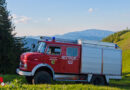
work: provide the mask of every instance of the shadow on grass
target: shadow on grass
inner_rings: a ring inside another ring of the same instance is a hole
[[[117,87],[121,89],[129,89],[130,90],[130,72],[126,73],[123,73],[122,78],[121,80],[111,80],[109,86],[113,87]]]
[[[125,76],[130,76],[130,72],[126,72],[128,73],[123,73],[122,76],[127,77]]]

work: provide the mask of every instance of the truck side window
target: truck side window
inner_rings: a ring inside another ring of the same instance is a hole
[[[60,47],[50,46],[49,45],[47,52],[47,54],[52,55],[60,55],[61,53],[61,48]]]
[[[68,47],[67,50],[67,56],[78,56],[78,48],[76,48]]]

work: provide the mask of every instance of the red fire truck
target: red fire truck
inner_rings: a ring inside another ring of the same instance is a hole
[[[25,76],[28,83],[38,84],[47,83],[51,83],[52,80],[61,81],[74,81],[87,82],[98,85],[103,85],[107,83],[109,83],[109,79],[121,79],[122,69],[122,52],[116,44],[96,41],[82,40],[71,40],[54,38],[46,37],[42,37],[42,40],[38,42],[38,46],[36,51],[23,53],[20,58],[20,65],[18,69],[16,71],[19,75],[23,75]]]

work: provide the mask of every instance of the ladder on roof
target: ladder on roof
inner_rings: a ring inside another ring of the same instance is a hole
[[[39,38],[41,38],[41,40],[46,40],[44,41],[48,40],[46,41],[52,41],[54,38],[56,42],[68,43],[77,44],[78,44],[78,41],[76,40],[65,39],[52,37],[43,36]]]
[[[101,46],[111,47],[115,47],[116,44],[107,42],[96,41],[90,40],[85,40],[81,42],[84,44],[88,44]]]

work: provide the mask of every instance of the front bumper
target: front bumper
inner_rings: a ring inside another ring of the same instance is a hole
[[[16,69],[16,73],[20,75],[29,76],[33,76],[32,73],[32,72],[21,71],[20,69]]]

